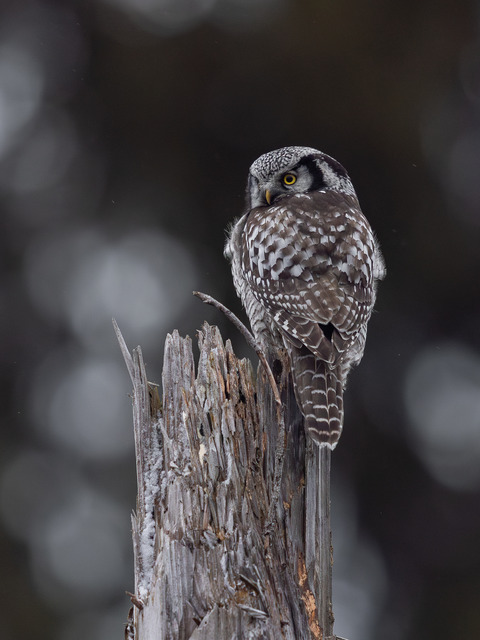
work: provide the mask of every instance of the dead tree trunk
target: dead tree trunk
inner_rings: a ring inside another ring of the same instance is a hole
[[[261,366],[256,378],[249,360],[237,360],[228,341],[224,344],[217,328],[205,324],[199,334],[200,357],[196,374],[190,338],[181,338],[176,331],[166,339],[161,402],[156,387],[147,381],[140,347],[130,355],[123,342],[123,351],[134,385],[133,401],[138,489],[137,510],[132,519],[135,557],[135,594],[131,597],[134,604],[125,635],[136,640],[186,640],[277,639],[293,640],[333,638],[333,617],[331,613],[331,593],[322,593],[321,572],[331,572],[330,534],[319,516],[319,497],[330,489],[320,483],[320,464],[330,464],[329,452],[320,461],[321,450],[305,440],[301,417],[294,402],[290,402],[288,386],[283,384],[283,397],[286,407],[286,448],[280,497],[276,506],[275,524],[265,532],[274,486],[274,474],[277,443],[277,415],[271,389]],[[317,598],[328,598],[328,616],[317,617]],[[318,557],[319,541],[328,545],[327,564]]]

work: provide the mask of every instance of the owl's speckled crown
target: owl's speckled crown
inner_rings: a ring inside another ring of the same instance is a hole
[[[261,183],[270,179],[277,173],[287,169],[292,171],[300,164],[306,165],[311,160],[310,170],[317,173],[317,179],[314,183],[317,189],[321,186],[327,188],[357,197],[348,174],[344,167],[332,157],[314,148],[298,146],[291,146],[278,149],[264,154],[254,161],[250,168],[249,174]]]
[[[264,154],[252,163],[250,169],[250,173],[256,177],[265,179],[271,174],[273,170],[278,171],[285,167],[290,167],[295,164],[307,155],[311,155],[324,156],[325,154],[314,148],[297,146],[291,146],[278,149]]]

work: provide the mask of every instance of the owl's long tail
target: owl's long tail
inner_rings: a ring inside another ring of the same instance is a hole
[[[327,446],[334,449],[341,435],[343,424],[343,387],[336,368],[315,356],[306,346],[299,347],[292,345],[290,350],[290,356],[295,395],[305,420],[305,430],[319,446]]]

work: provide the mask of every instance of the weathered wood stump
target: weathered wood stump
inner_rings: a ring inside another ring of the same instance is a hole
[[[249,361],[236,359],[229,341],[224,344],[217,328],[205,324],[199,334],[200,357],[196,373],[190,337],[181,338],[177,331],[167,337],[165,346],[162,401],[155,385],[148,383],[140,347],[130,355],[117,330],[134,388],[133,401],[138,488],[137,509],[132,519],[135,557],[135,594],[131,597],[134,605],[125,636],[139,640],[192,640],[271,639],[302,640],[334,637],[331,592],[325,592],[321,572],[331,572],[330,529],[322,530],[319,501],[324,492],[329,506],[329,489],[320,482],[319,464],[330,464],[330,452],[305,441],[302,421],[288,384],[288,367],[277,363],[276,375],[285,405],[286,445],[280,497],[275,506],[274,527],[267,522],[274,488],[274,475],[278,428],[277,414],[271,388],[260,365],[256,377]],[[317,600],[326,597],[327,615],[317,616]],[[327,545],[328,566],[319,558],[319,544]]]

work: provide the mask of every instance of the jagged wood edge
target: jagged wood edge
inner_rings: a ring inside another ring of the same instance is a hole
[[[142,437],[149,441],[151,433],[151,420],[141,419],[143,417],[152,415],[152,409],[158,409],[159,400],[156,386],[148,382],[146,374],[140,347],[133,351],[133,359],[130,355],[116,322],[114,321],[115,331],[131,378],[134,384],[134,409],[136,405],[135,434],[136,448],[141,455],[137,458],[137,474],[139,493],[139,497],[137,505],[137,516],[133,518],[134,522],[134,546],[136,550],[136,584],[138,575],[144,571],[141,557],[139,553],[138,528],[141,528],[141,519],[145,517],[144,500],[145,471],[149,468],[150,461],[144,459],[140,452],[144,450],[145,440],[142,447],[140,443]],[[139,610],[143,607],[143,601],[136,596],[132,596],[132,601]],[[344,640],[336,636],[328,634],[324,640]],[[317,589],[318,571],[312,582],[315,582],[314,592],[318,593]],[[246,607],[250,616],[255,617],[255,610]],[[145,449],[151,453],[151,443]],[[265,614],[259,610],[256,615],[260,616]],[[318,548],[314,551],[318,553]],[[309,574],[309,583],[311,583]]]
[[[209,295],[195,290],[193,294],[203,302],[216,308],[222,312],[234,325],[244,337],[249,345],[256,353],[263,366],[271,387],[274,397],[276,405],[278,428],[277,445],[275,454],[274,484],[270,503],[268,516],[264,530],[265,535],[269,536],[272,532],[275,526],[275,519],[278,501],[280,495],[286,440],[285,417],[285,410],[280,395],[279,390],[270,366],[263,351],[257,344],[253,336],[250,332],[235,314],[221,303]]]

